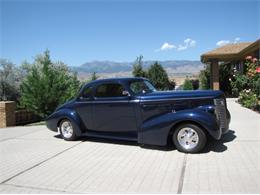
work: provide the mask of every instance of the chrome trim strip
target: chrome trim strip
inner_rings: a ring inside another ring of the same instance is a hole
[[[214,97],[210,96],[206,96],[208,97],[193,97],[181,98],[177,98],[171,97],[163,99],[152,99],[144,100],[140,99],[130,100],[103,100],[105,101],[101,100],[97,100],[85,101],[78,101],[78,103],[91,103],[95,104],[102,103],[140,103],[138,102],[143,103],[150,102],[167,101],[183,100],[187,100],[202,99],[211,99]]]
[[[98,104],[113,103],[137,103],[141,101],[139,100],[120,100],[116,101],[118,100],[109,101],[105,101],[99,100],[100,101],[93,100],[91,101],[79,101],[76,103],[86,103],[90,104],[90,103],[94,104]]]

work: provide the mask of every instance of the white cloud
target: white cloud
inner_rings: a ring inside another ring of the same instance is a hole
[[[185,50],[189,47],[182,45],[178,45],[178,46],[177,50],[180,51]]]
[[[184,43],[188,45],[190,47],[194,47],[196,45],[196,41],[189,38],[188,38],[184,40]]]
[[[160,49],[161,51],[168,50],[175,48],[176,48],[176,46],[172,44],[165,42],[161,47]]]
[[[239,42],[241,40],[240,37],[236,37],[233,42],[229,40],[221,40],[216,43],[216,45],[220,47],[221,46],[227,45],[227,44],[231,43],[235,44]]]
[[[177,50],[180,51],[185,50],[189,48],[197,46],[196,45],[196,41],[189,38],[188,38],[186,39],[185,39],[183,44],[178,45],[178,46]]]
[[[196,45],[196,41],[189,38],[185,39],[183,42],[183,44],[178,44],[180,45],[176,46],[173,44],[172,44],[165,42],[159,49],[155,50],[156,52],[160,51],[164,51],[168,50],[175,49],[178,51],[186,50],[187,49],[191,47],[195,47]]]
[[[221,46],[223,46],[229,44],[231,42],[228,40],[221,40],[217,42],[216,45],[220,47]]]

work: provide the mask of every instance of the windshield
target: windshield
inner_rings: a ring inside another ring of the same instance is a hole
[[[132,81],[130,84],[130,88],[133,93],[137,95],[137,94],[141,94],[145,93],[152,92],[156,91],[155,87],[149,82],[145,80],[140,80],[136,81]]]

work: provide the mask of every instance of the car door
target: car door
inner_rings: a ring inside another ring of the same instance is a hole
[[[81,119],[85,127],[85,128],[90,130],[93,129],[93,124],[92,117],[93,108],[92,104],[93,96],[93,87],[91,86],[85,86],[80,95],[77,99],[75,106],[75,108]]]
[[[117,82],[110,82],[108,83],[104,83],[96,86],[94,95],[93,106],[93,124],[94,130],[98,131],[109,132],[119,132],[126,133],[133,132],[137,131],[135,113],[134,107],[134,103],[130,101],[130,97],[125,94],[123,96],[124,87],[121,83]]]

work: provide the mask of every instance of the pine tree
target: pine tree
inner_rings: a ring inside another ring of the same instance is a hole
[[[135,61],[134,65],[133,66],[133,70],[132,72],[133,76],[138,77],[147,77],[147,75],[145,71],[143,69],[143,60],[142,62],[143,57],[141,54]]]
[[[21,101],[21,105],[27,109],[34,112],[40,116],[45,117],[53,112],[56,108],[58,106],[62,104],[66,101],[75,96],[75,95],[79,88],[80,82],[78,81],[76,73],[69,72],[68,66],[61,62],[55,63],[51,61],[48,49],[44,54],[36,57],[35,61],[28,69],[27,75],[23,81],[21,85],[21,90],[22,94]]]
[[[155,87],[156,88],[159,90],[168,90],[170,85],[167,73],[163,67],[157,62],[156,61],[153,65],[152,64],[148,70],[148,77],[149,79]]]

